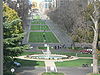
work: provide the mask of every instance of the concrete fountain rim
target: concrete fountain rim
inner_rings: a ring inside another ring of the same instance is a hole
[[[58,62],[69,61],[79,59],[78,57],[74,56],[72,56],[68,59],[58,59],[60,60],[50,59],[51,60],[47,59],[38,59],[28,58],[27,55],[25,55],[23,56],[14,57],[16,58],[26,60],[41,61],[49,61]],[[50,54],[54,56],[58,56],[69,57],[67,55],[63,55],[55,54]],[[43,55],[45,54],[33,54],[30,56],[38,56]]]

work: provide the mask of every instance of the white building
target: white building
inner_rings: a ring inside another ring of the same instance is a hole
[[[40,3],[40,7],[42,12],[45,13],[51,9],[56,7],[56,0],[45,0]]]
[[[48,11],[52,9],[55,9],[60,7],[65,8],[66,4],[67,4],[68,6],[69,2],[74,2],[75,1],[79,2],[80,6],[82,6],[84,8],[89,4],[93,2],[95,0],[43,0],[45,1],[41,2],[41,6],[40,4],[42,12],[46,13],[44,12]],[[99,0],[99,1],[100,1],[100,0]]]

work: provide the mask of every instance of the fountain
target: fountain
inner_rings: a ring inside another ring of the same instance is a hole
[[[41,61],[50,60],[57,62],[60,62],[69,60],[73,60],[78,59],[77,57],[73,56],[60,55],[56,54],[52,54],[49,48],[49,45],[45,44],[45,47],[47,47],[47,50],[46,51],[42,50],[43,54],[36,54],[24,56],[24,58],[27,58],[31,60]]]
[[[49,59],[51,55],[51,53],[49,49],[49,45],[47,45],[47,51],[43,51],[42,49],[42,51],[45,57],[45,58]]]
[[[51,54],[51,52],[49,48],[49,45],[44,46],[48,48],[47,49],[46,51],[42,50],[43,54],[36,54],[30,55],[20,56],[16,58],[27,60],[31,60],[40,61],[44,61],[45,63],[45,67],[47,73],[50,69],[50,71],[54,71],[57,72],[57,70],[56,66],[54,62],[63,62],[64,61],[75,60],[79,58],[75,56],[72,56],[61,55],[55,54]],[[52,63],[52,67],[51,65]]]

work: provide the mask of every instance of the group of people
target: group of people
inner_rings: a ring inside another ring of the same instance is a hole
[[[65,44],[61,45],[57,45],[53,47],[56,49],[59,49],[66,48]]]
[[[86,64],[82,64],[82,67],[88,67],[90,65]]]

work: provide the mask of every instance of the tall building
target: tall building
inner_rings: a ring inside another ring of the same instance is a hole
[[[56,7],[56,0],[45,0],[41,2],[40,5],[40,6],[42,10],[40,10],[44,13]]]

